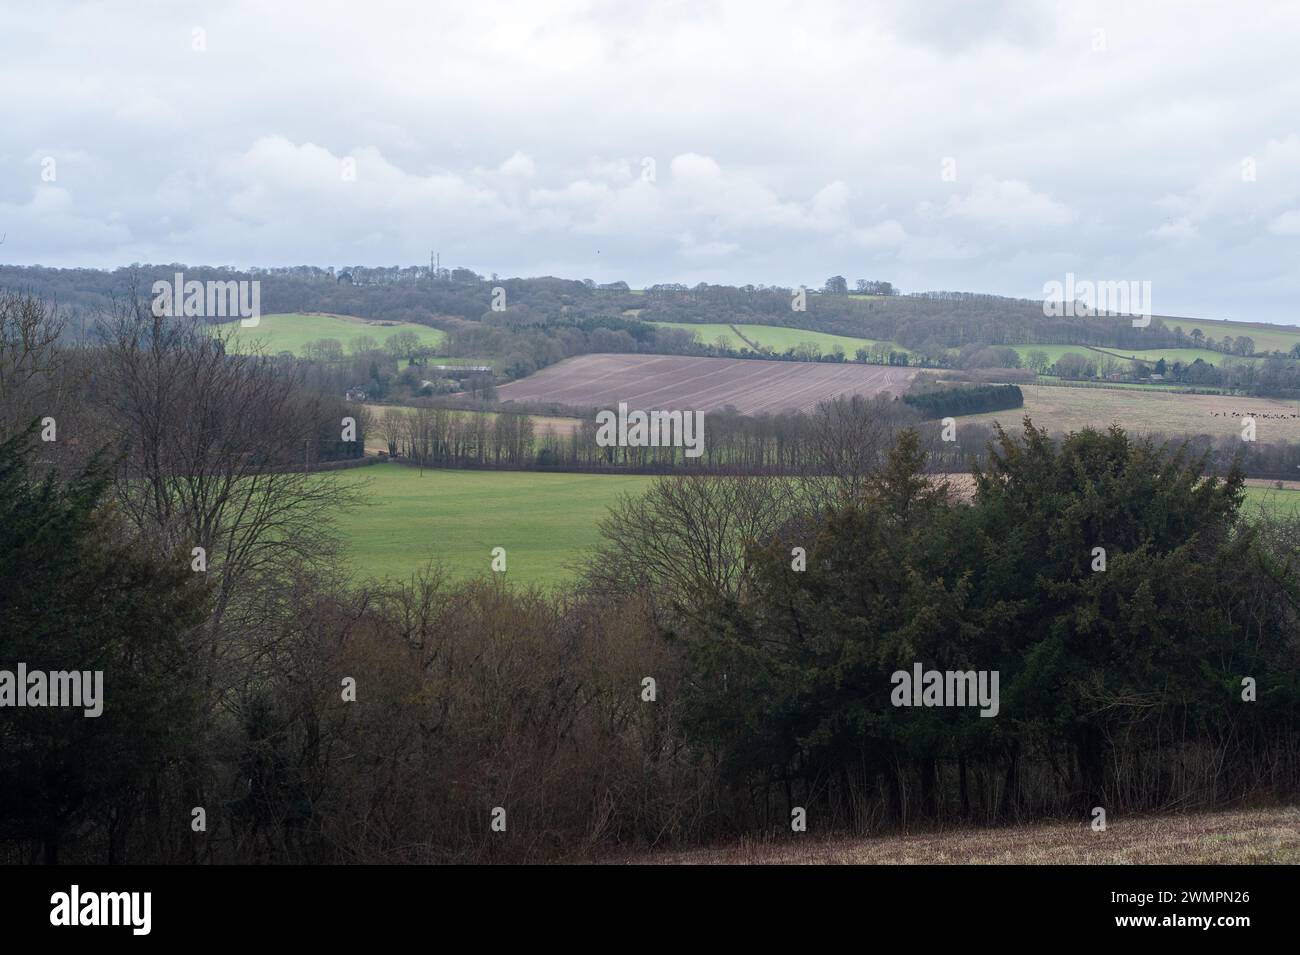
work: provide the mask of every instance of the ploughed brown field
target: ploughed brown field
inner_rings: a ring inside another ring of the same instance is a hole
[[[792,410],[810,411],[820,402],[843,395],[903,394],[916,372],[912,369],[873,365],[617,354],[591,354],[568,359],[530,376],[497,388],[500,400],[556,402],[577,407],[605,406],[625,401],[632,410],[677,409],[709,411],[731,406],[746,414]]]

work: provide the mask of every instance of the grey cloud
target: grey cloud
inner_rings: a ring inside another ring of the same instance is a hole
[[[11,118],[0,131],[0,227],[5,261],[111,266],[139,260],[253,264],[422,262],[437,244],[445,261],[499,274],[560,274],[632,281],[819,282],[831,274],[889,279],[905,288],[959,288],[1033,296],[1061,273],[1153,280],[1158,309],[1210,316],[1295,322],[1300,224],[1300,77],[1291,65],[1300,28],[1295,4],[1151,7],[1105,2],[1086,7],[1029,3],[768,3],[736,4],[498,3],[407,5],[379,1],[354,10],[299,1],[268,6],[245,0],[174,5],[36,4],[9,11],[0,43],[0,76]],[[42,157],[58,160],[57,181],[42,181]],[[1254,157],[1258,179],[1242,183],[1242,158]],[[944,157],[956,160],[957,181],[940,178]],[[356,161],[355,181],[339,175],[346,159]],[[642,178],[644,159],[654,160],[654,182]],[[193,49],[194,29],[204,29],[205,50]]]

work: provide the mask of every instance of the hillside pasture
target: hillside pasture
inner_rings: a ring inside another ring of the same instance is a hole
[[[728,324],[720,323],[649,322],[656,328],[682,330],[692,334],[698,342],[711,346],[721,343],[728,348],[738,350],[750,347]]]
[[[1228,363],[1256,363],[1264,360],[1263,358],[1226,355],[1224,353],[1202,348],[1172,348],[1135,350],[1107,347],[1100,350],[1121,360],[1138,359],[1151,364],[1163,358],[1169,363],[1178,362],[1189,365],[1198,359],[1221,368]]]
[[[423,346],[436,349],[447,337],[441,330],[411,323],[366,319],[350,316],[308,313],[280,313],[262,315],[257,326],[245,329],[238,321],[214,327],[231,332],[237,350],[248,351],[258,347],[268,355],[288,351],[301,358],[305,344],[320,339],[338,340],[346,353],[351,342],[363,336],[370,336],[382,347],[387,337],[401,331],[410,331],[416,334]]]
[[[1293,325],[1277,325],[1273,324],[1174,318],[1163,317],[1163,324],[1171,330],[1180,326],[1189,335],[1193,329],[1199,329],[1203,335],[1221,341],[1225,335],[1235,338],[1246,336],[1253,340],[1256,351],[1263,352],[1276,350],[1287,353],[1294,344],[1300,343],[1300,327]]]
[[[1026,362],[1030,353],[1036,351],[1043,352],[1053,364],[1065,354],[1076,354],[1082,357],[1098,361],[1102,356],[1082,345],[1036,344],[1033,345],[1020,345],[1006,346],[1014,349],[1021,358],[1022,363]]]
[[[697,323],[652,322],[657,327],[680,329],[693,332],[698,340],[707,345],[716,344],[720,338],[727,346],[738,350],[755,346],[769,347],[777,353],[783,353],[802,344],[814,344],[825,355],[830,355],[837,346],[843,349],[847,358],[852,358],[857,349],[882,344],[896,352],[906,353],[906,349],[893,343],[780,326],[753,324]]]
[[[1221,368],[1227,362],[1256,362],[1263,359],[1231,356],[1204,348],[1168,348],[1133,350],[1104,346],[1095,346],[1047,344],[1043,345],[1011,345],[1024,363],[1031,352],[1042,351],[1054,363],[1065,354],[1075,354],[1090,361],[1101,362],[1108,356],[1122,363],[1137,358],[1152,365],[1162,357],[1169,363],[1179,362],[1190,364],[1198,359]]]

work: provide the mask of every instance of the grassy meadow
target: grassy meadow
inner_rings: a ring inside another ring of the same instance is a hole
[[[1164,318],[1164,325],[1171,330],[1179,326],[1189,335],[1193,329],[1199,329],[1205,336],[1220,340],[1226,335],[1236,338],[1244,335],[1252,339],[1256,350],[1261,352],[1277,350],[1287,353],[1293,345],[1300,341],[1300,327],[1274,324]]]
[[[1260,362],[1262,358],[1231,356],[1204,348],[1163,348],[1132,350],[1103,346],[1092,348],[1078,345],[1046,344],[1042,345],[1010,345],[1019,355],[1023,363],[1031,352],[1040,351],[1046,354],[1051,362],[1055,362],[1065,354],[1076,354],[1091,361],[1100,362],[1108,355],[1121,362],[1136,358],[1152,364],[1163,358],[1169,363],[1180,362],[1188,365],[1198,359],[1221,368],[1226,362]]]
[[[746,339],[758,346],[770,347],[780,354],[802,343],[811,343],[820,348],[823,354],[830,354],[836,345],[844,349],[846,357],[852,358],[857,349],[877,344],[875,340],[837,335],[788,327],[753,324],[737,324],[734,331],[731,325],[720,323],[691,323],[653,322],[656,326],[692,331],[701,342],[712,345],[722,338],[728,347],[739,350],[750,346]],[[907,351],[894,343],[883,342],[895,351]]]
[[[1256,363],[1265,359],[1254,357],[1231,356],[1205,348],[1165,348],[1131,350],[1107,347],[1101,350],[1120,360],[1140,359],[1151,364],[1163,358],[1169,363],[1178,362],[1189,364],[1199,359],[1206,363],[1220,367],[1229,362],[1246,363]]]
[[[1300,516],[1300,491],[1294,483],[1288,482],[1285,488],[1277,490],[1271,483],[1260,481],[1247,487],[1243,512],[1249,518],[1258,514],[1280,518],[1292,518]]]
[[[367,504],[340,516],[336,524],[355,574],[363,578],[406,577],[430,560],[442,563],[454,576],[467,577],[491,573],[491,549],[504,546],[507,554],[506,579],[513,583],[551,587],[571,578],[571,565],[590,551],[599,539],[597,524],[621,493],[641,493],[655,478],[645,476],[603,475],[496,471],[426,470],[390,463],[340,472],[341,480],[363,484]]]
[[[592,551],[599,539],[597,524],[621,494],[640,494],[656,479],[650,476],[454,470],[421,470],[392,462],[338,473],[342,480],[364,485],[366,504],[339,517],[336,525],[354,574],[363,578],[405,578],[429,561],[439,562],[456,577],[490,574],[491,548],[504,547],[507,553],[507,581],[552,588],[572,580],[574,565]],[[1300,515],[1300,490],[1258,486],[1247,488],[1246,513],[1261,510],[1280,515]]]
[[[402,322],[373,321],[349,316],[295,313],[280,313],[261,316],[259,324],[251,328],[242,328],[238,322],[218,327],[224,330],[233,328],[234,340],[241,349],[250,349],[258,344],[268,355],[288,351],[302,358],[302,349],[308,342],[320,339],[333,339],[338,340],[346,353],[352,340],[368,335],[382,346],[387,337],[401,331],[413,331],[427,347],[438,347],[445,338],[445,333],[440,330],[417,324]]]

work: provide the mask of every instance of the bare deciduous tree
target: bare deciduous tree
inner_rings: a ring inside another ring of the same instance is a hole
[[[325,567],[335,554],[329,530],[339,512],[356,501],[356,490],[329,474],[305,473],[304,464],[319,433],[324,411],[321,399],[304,394],[293,377],[260,354],[237,354],[227,348],[229,338],[179,319],[154,317],[146,304],[138,302],[121,309],[105,326],[103,399],[115,445],[121,452],[116,486],[121,510],[142,533],[189,562],[193,547],[203,547],[207,574],[214,579],[214,609],[205,626],[207,661],[215,668],[249,651],[247,635],[257,633],[274,583],[291,578],[302,565]],[[217,675],[214,668],[207,676],[219,685],[238,681],[236,674]],[[222,633],[240,634],[239,640],[222,640]]]
[[[811,417],[810,447],[804,462],[804,481],[800,490],[814,505],[826,506],[844,497],[860,497],[869,477],[881,466],[900,429],[917,418],[916,414],[886,397],[871,399],[858,395],[821,403]]]
[[[31,424],[33,420],[56,412],[60,393],[57,371],[59,355],[58,342],[65,324],[53,307],[33,296],[0,291],[0,436],[9,436]]]
[[[777,477],[723,476],[671,476],[657,481],[642,497],[623,496],[600,526],[603,542],[594,556],[583,568],[585,581],[596,590],[615,592],[640,590],[667,596],[682,605],[703,594],[734,597],[742,591],[748,578],[747,546],[767,541],[791,516],[798,499],[793,480]]]

